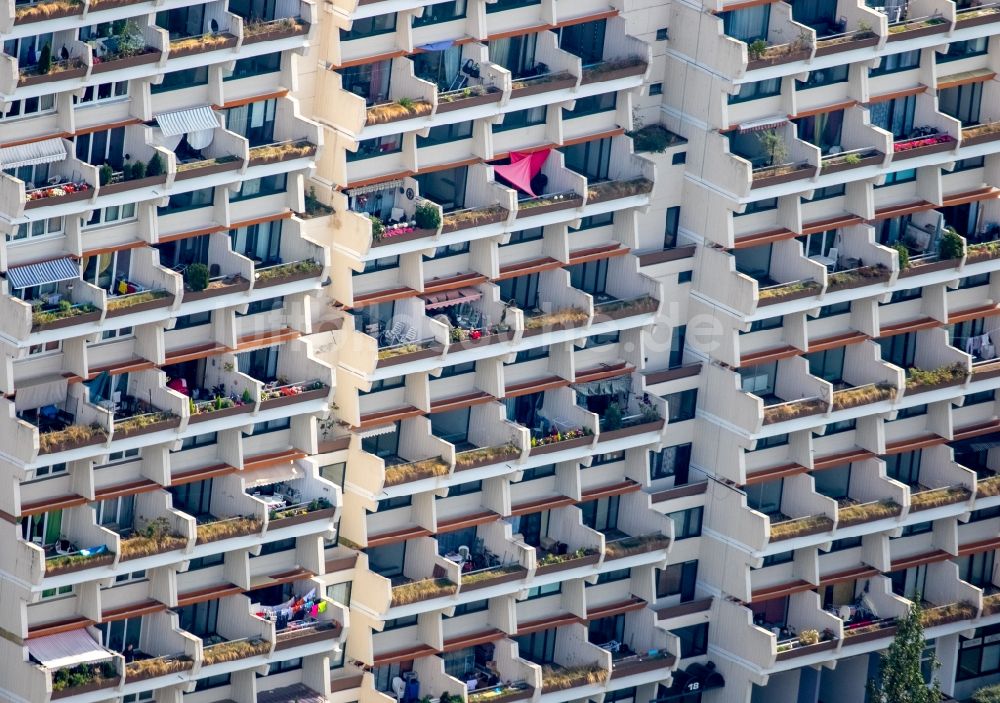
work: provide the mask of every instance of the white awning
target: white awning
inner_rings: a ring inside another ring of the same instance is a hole
[[[50,405],[57,405],[65,400],[68,383],[68,379],[60,374],[53,374],[17,383],[15,399],[15,410],[19,411],[40,408]]]
[[[395,424],[389,424],[362,431],[358,433],[361,438],[368,438],[393,433],[396,429]]]
[[[282,481],[288,481],[300,478],[305,474],[293,461],[288,463],[280,464],[249,472],[246,473],[245,482],[245,487],[250,488],[273,484]]]
[[[7,169],[25,166],[49,163],[64,160],[67,155],[62,139],[57,138],[14,146],[4,148],[0,148],[0,168]]]
[[[202,130],[213,130],[220,125],[218,117],[209,105],[185,110],[158,114],[154,117],[164,136],[175,136]]]
[[[30,655],[44,667],[51,669],[56,669],[109,660],[113,657],[113,653],[103,648],[83,628],[27,640],[27,644]]]
[[[786,115],[778,115],[759,119],[744,123],[738,124],[738,132],[743,133],[768,130],[784,125],[789,121]]]
[[[80,267],[70,256],[46,261],[9,268],[7,272],[7,278],[13,288],[20,289],[68,280],[78,279],[80,275]]]

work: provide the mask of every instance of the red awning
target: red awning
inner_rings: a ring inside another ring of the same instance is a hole
[[[461,288],[463,289],[453,290],[422,296],[425,301],[425,310],[431,310],[449,307],[466,302],[472,302],[481,298],[481,293],[475,289],[471,288]]]
[[[532,197],[537,197],[531,187],[531,180],[539,173],[551,150],[550,148],[529,153],[519,152],[510,152],[511,164],[494,166],[494,172],[513,186]]]

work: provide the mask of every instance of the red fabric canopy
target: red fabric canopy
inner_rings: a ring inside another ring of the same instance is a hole
[[[539,173],[551,150],[550,148],[529,153],[519,152],[511,152],[509,156],[511,164],[494,166],[494,172],[519,190],[535,198],[536,196],[531,187],[531,180]]]

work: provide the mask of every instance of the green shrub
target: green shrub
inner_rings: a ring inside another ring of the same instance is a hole
[[[748,52],[750,60],[757,60],[763,57],[767,48],[767,42],[763,39],[758,39],[748,44]]]
[[[251,404],[253,401],[253,396],[249,390],[250,389],[244,389],[242,395],[241,399],[244,404]]]
[[[423,202],[416,208],[414,218],[417,228],[422,229],[437,230],[441,224],[441,215],[439,210],[431,203],[427,202]]]
[[[938,247],[939,258],[943,260],[959,258],[964,254],[964,247],[962,239],[955,230],[948,228],[942,236]]]
[[[906,270],[909,266],[909,250],[903,243],[897,243],[892,247],[898,252],[899,266],[900,270]]]
[[[1000,703],[1000,684],[995,684],[993,685],[984,687],[977,690],[971,697],[972,703]]]
[[[620,407],[617,403],[613,403],[604,411],[604,429],[609,431],[613,430],[620,429],[622,425],[622,415]]]
[[[105,185],[111,182],[113,175],[113,171],[112,167],[108,164],[102,164],[99,169],[99,181],[100,185]]]
[[[40,74],[49,74],[52,65],[51,48],[50,44],[47,43],[41,48],[38,64],[38,70]]]
[[[857,165],[861,162],[862,158],[860,154],[855,153],[851,153],[844,157],[844,163],[852,166]]]
[[[131,165],[131,172],[129,176],[132,179],[140,179],[146,177],[146,164],[140,161],[137,161]]]
[[[208,287],[209,279],[209,270],[206,265],[199,263],[195,263],[188,266],[184,272],[184,279],[187,286],[193,291],[200,291],[204,290]]]
[[[371,220],[371,224],[373,239],[377,242],[381,240],[385,232],[385,225],[377,216],[369,214],[369,219]]]
[[[152,177],[161,175],[164,173],[165,167],[163,160],[159,152],[156,152],[150,159],[145,169],[146,175]]]

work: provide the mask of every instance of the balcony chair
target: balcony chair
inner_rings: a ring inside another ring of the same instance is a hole
[[[407,328],[405,324],[401,321],[395,321],[390,328],[383,333],[383,340],[386,346],[393,346],[399,344],[401,339],[406,332]]]

